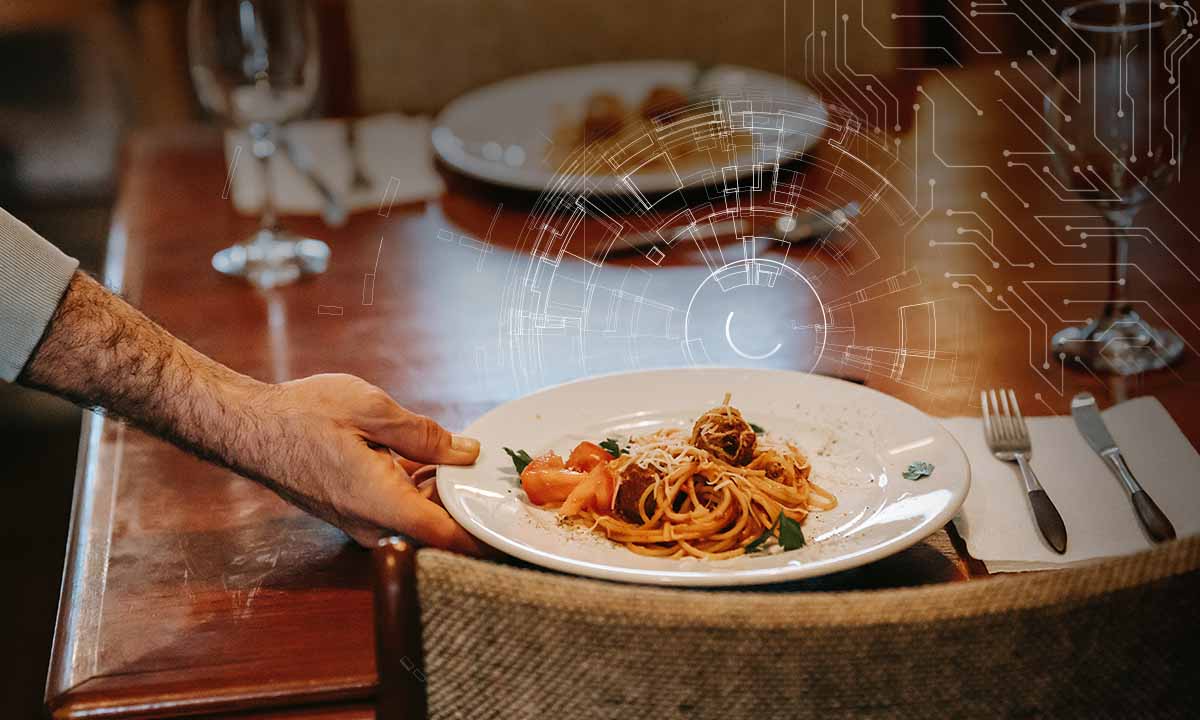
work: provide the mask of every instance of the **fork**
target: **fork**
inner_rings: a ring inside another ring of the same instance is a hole
[[[1020,469],[1035,519],[1041,533],[1050,546],[1059,554],[1066,553],[1067,533],[1060,514],[1040,484],[1030,465],[1032,446],[1029,432],[1013,391],[1000,389],[998,402],[997,390],[981,391],[984,433],[986,441],[995,458],[1005,462],[1016,462]],[[991,408],[989,412],[989,397]]]

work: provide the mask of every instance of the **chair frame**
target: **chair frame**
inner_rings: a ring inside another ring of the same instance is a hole
[[[377,719],[382,720],[397,718],[419,720],[428,717],[427,709],[420,615],[416,579],[416,546],[398,537],[380,539],[373,556],[376,660],[380,680],[377,698]]]

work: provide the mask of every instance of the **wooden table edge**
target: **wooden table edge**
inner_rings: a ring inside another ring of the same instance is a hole
[[[77,686],[87,680],[78,678],[79,632],[83,619],[77,616],[80,596],[86,589],[86,570],[82,567],[88,551],[79,538],[90,534],[94,520],[92,482],[94,474],[88,470],[95,460],[104,422],[103,418],[91,412],[85,412],[82,419],[74,489],[70,517],[63,573],[44,698],[47,706],[53,708]]]
[[[109,675],[90,678],[71,688],[48,705],[52,718],[67,720],[137,717],[173,717],[222,713],[241,713],[249,711],[299,711],[311,706],[329,703],[352,703],[373,702],[377,690],[375,681],[365,682],[350,677],[340,684],[332,683],[315,686],[307,681],[275,685],[268,688],[257,686],[223,688],[219,693],[203,688],[189,691],[157,692],[152,688],[123,694],[106,686],[129,675]]]
[[[75,687],[89,679],[79,677],[79,668],[76,662],[81,619],[74,613],[80,606],[77,601],[86,589],[86,569],[82,567],[88,550],[80,538],[89,535],[95,518],[93,487],[98,453],[106,419],[97,413],[85,410],[81,422],[81,428],[64,564],[44,697],[46,706],[52,708]],[[102,280],[109,289],[119,293],[124,285],[127,239],[124,225],[119,219],[125,191],[123,186],[113,213],[114,221],[107,234]],[[128,162],[128,149],[123,147],[119,164],[124,177],[124,169]],[[111,513],[106,513],[104,522],[111,523]]]

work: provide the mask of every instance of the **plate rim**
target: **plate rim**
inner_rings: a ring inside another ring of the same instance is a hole
[[[771,375],[805,375],[817,378],[819,382],[845,383],[883,398],[928,420],[955,451],[953,455],[962,461],[962,491],[931,518],[925,520],[909,531],[862,552],[798,565],[739,570],[726,573],[675,571],[657,571],[597,565],[552,554],[515,541],[473,520],[456,493],[451,491],[452,476],[459,472],[469,472],[477,466],[440,466],[436,482],[439,496],[446,511],[473,537],[499,551],[538,566],[566,574],[602,580],[667,587],[733,587],[774,584],[823,576],[863,566],[906,550],[945,527],[960,510],[971,487],[971,469],[968,457],[957,439],[934,417],[916,407],[882,391],[832,376],[781,369],[716,366],[680,366],[637,370],[624,370],[582,377],[545,387],[502,403],[472,421],[462,432],[470,434],[471,429],[515,402],[527,400],[570,386],[630,375],[646,375],[697,370],[743,372]]]
[[[462,103],[479,94],[494,91],[507,85],[527,82],[541,76],[566,75],[585,68],[622,67],[641,65],[690,65],[694,67],[699,64],[691,60],[663,58],[645,58],[585,63],[540,69],[510,77],[506,77],[470,90],[451,100],[436,113],[430,125],[430,141],[437,159],[468,178],[497,187],[534,192],[545,192],[550,182],[560,178],[576,178],[581,176],[552,171],[538,182],[522,174],[511,175],[506,179],[500,179],[497,174],[485,172],[475,158],[448,145],[444,138],[445,118]],[[829,107],[813,87],[796,79],[770,71],[737,64],[722,63],[713,67],[741,70],[772,76],[782,82],[807,90],[824,115],[824,122],[829,120]],[[615,182],[607,183],[601,182],[599,187],[590,189],[589,194],[599,196],[624,196],[632,194]],[[698,189],[705,185],[684,183],[682,190]],[[801,153],[809,153],[818,141],[800,148]],[[645,192],[655,193],[675,191],[649,188]],[[738,179],[749,175],[754,171],[749,166],[745,173],[739,173]],[[603,176],[615,181],[616,175]]]

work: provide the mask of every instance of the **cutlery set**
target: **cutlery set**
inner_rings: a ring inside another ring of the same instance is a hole
[[[1066,552],[1067,532],[1060,514],[1038,480],[1031,467],[1032,443],[1028,427],[1022,415],[1014,392],[1010,389],[980,392],[983,411],[983,430],[988,447],[999,461],[1016,463],[1020,469],[1035,520],[1044,539],[1059,555]],[[1156,543],[1176,538],[1175,530],[1168,518],[1140,485],[1130,470],[1102,419],[1092,393],[1082,392],[1073,398],[1071,408],[1076,426],[1089,445],[1106,463],[1128,492],[1135,512],[1145,532]]]
[[[317,171],[315,164],[304,148],[292,142],[286,132],[280,132],[278,141],[286,159],[318,193],[322,200],[321,217],[329,226],[338,227],[344,225],[347,219],[347,209],[344,201],[322,177]],[[351,192],[360,193],[369,192],[372,187],[372,182],[364,170],[359,151],[358,132],[355,121],[348,121],[346,125],[346,137],[352,168]]]
[[[330,226],[339,227],[345,224],[347,217],[347,211],[342,200],[338,195],[321,177],[316,171],[315,164],[309,155],[299,146],[293,143],[286,133],[279,133],[279,145],[288,161],[309,183],[317,192],[322,200],[321,217]]]
[[[858,202],[851,202],[827,214],[814,211],[804,211],[798,214],[779,217],[764,230],[770,233],[767,237],[784,242],[797,243],[842,230],[862,213]],[[605,251],[609,254],[622,253],[654,246],[661,243],[665,237],[677,237],[691,228],[690,224],[681,224],[650,232],[631,233],[621,237],[621,245]],[[745,236],[755,231],[752,221],[744,217],[711,224],[708,231],[719,240]]]

